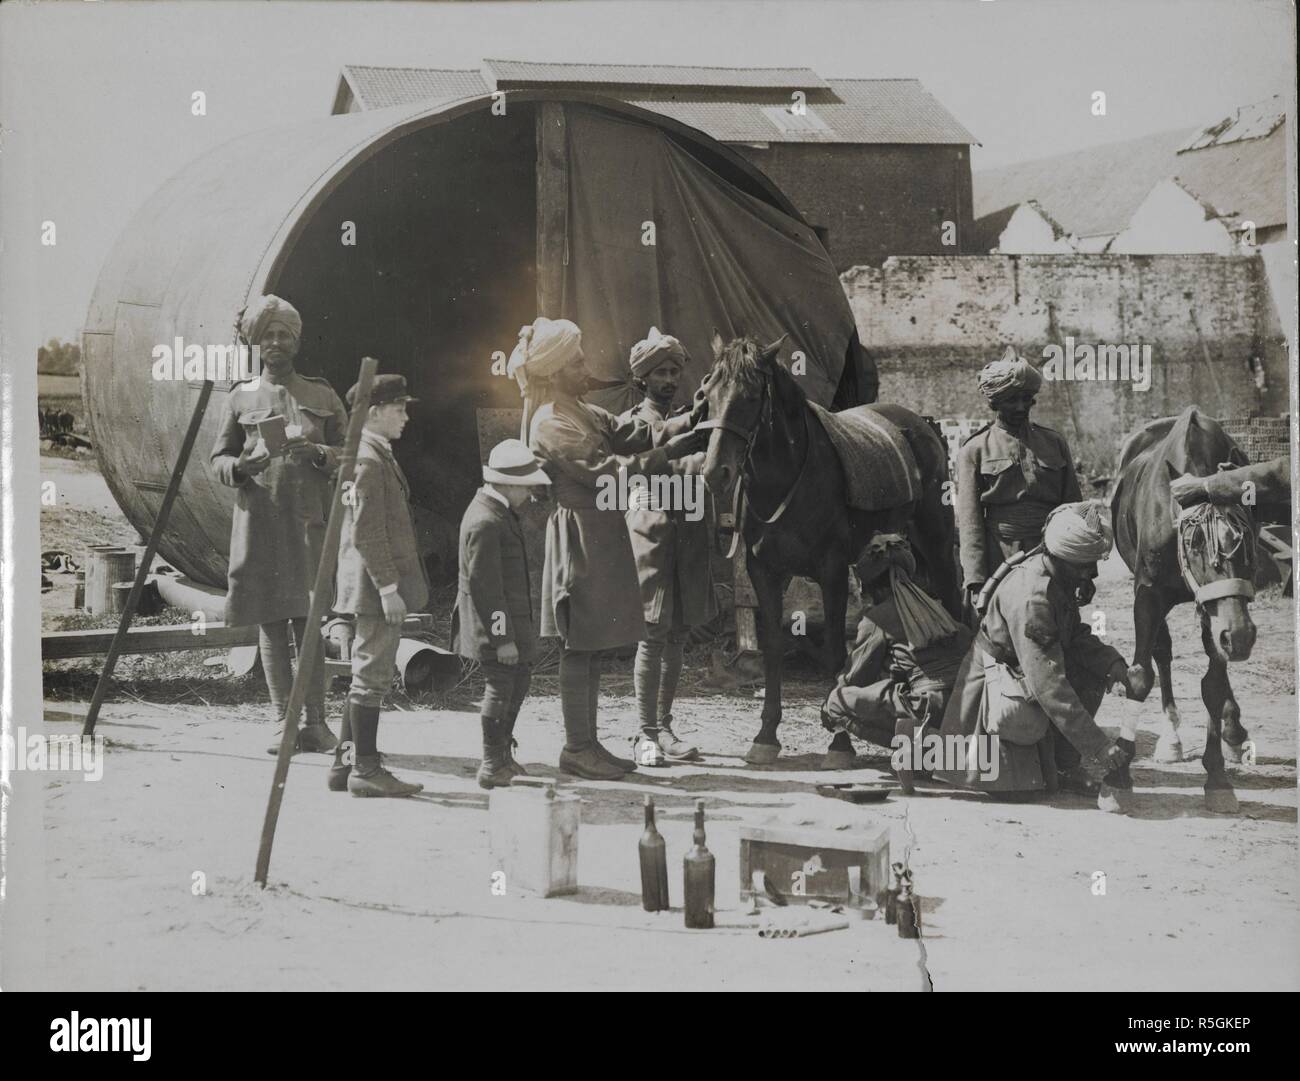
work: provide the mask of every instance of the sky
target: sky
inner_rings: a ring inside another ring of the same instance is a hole
[[[35,345],[49,337],[77,339],[101,264],[131,216],[168,177],[198,155],[245,131],[328,114],[343,63],[476,68],[483,57],[568,61],[811,67],[824,77],[916,77],[982,142],[971,159],[978,170],[1158,131],[1213,123],[1240,105],[1289,92],[1294,83],[1294,6],[1283,0],[861,0],[855,2],[652,0],[433,3],[176,0],[146,3],[118,0],[0,3],[0,252],[0,346],[6,358],[34,355]],[[206,93],[207,116],[191,115],[191,93]],[[1094,116],[1091,106],[1096,89],[1107,94],[1107,115]],[[56,245],[40,244],[43,221],[56,222]]]

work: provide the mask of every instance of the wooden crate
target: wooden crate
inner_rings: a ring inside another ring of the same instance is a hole
[[[837,903],[850,901],[850,868],[857,867],[862,895],[875,901],[889,885],[889,834],[887,828],[843,830],[801,826],[741,826],[740,831],[740,892],[743,899],[750,900],[756,892],[753,882],[754,872],[766,872],[769,882],[793,904],[817,900]]]

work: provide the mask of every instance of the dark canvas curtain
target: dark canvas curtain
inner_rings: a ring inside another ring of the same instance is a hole
[[[629,350],[653,325],[683,341],[692,359],[678,399],[685,403],[711,364],[710,335],[715,326],[726,340],[745,332],[764,343],[789,334],[780,356],[788,366],[797,350],[806,356],[805,392],[818,404],[831,405],[855,329],[852,314],[833,266],[812,230],[735,187],[688,153],[658,128],[579,106],[566,107],[570,170],[568,269],[565,280],[564,315],[582,327],[584,348],[592,374],[605,381],[627,380]],[[587,399],[617,412],[637,400],[630,386],[589,394]],[[646,221],[654,223],[654,244],[644,243]]]

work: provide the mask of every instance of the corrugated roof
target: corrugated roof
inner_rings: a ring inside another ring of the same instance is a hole
[[[1284,126],[1276,126],[1266,138],[1237,139],[1178,155],[1175,162],[1177,182],[1198,199],[1212,207],[1219,217],[1252,221],[1258,229],[1285,224],[1287,215],[1286,182],[1286,134]]]
[[[1285,121],[1285,107],[1280,96],[1275,96],[1267,100],[1238,108],[1233,114],[1201,130],[1180,149],[1180,154],[1235,142],[1267,137]]]
[[[819,88],[810,85],[806,105],[811,123],[781,125],[764,110],[791,104],[790,93],[786,86],[718,87],[687,85],[636,88],[612,83],[572,82],[584,88],[635,104],[698,129],[723,142],[746,143],[948,144],[967,145],[977,140],[915,79],[834,79],[828,82],[817,78]],[[476,71],[369,67],[349,64],[343,75],[362,109],[489,93],[492,88]],[[707,69],[657,67],[681,77]],[[609,69],[603,65],[571,65],[586,72]],[[533,81],[535,85],[546,85],[545,79]],[[769,73],[778,69],[749,69]],[[780,69],[787,73],[806,69]]]
[[[828,84],[813,70],[805,67],[786,68],[724,67],[676,65],[603,64],[535,62],[499,59],[484,59],[484,72],[499,86],[504,83],[539,87],[549,85],[654,86],[691,86],[721,88],[826,89]]]
[[[1066,232],[1082,237],[1116,234],[1126,227],[1134,211],[1158,181],[1177,174],[1188,156],[1178,157],[1177,151],[1192,134],[1183,128],[977,173],[973,177],[974,212],[976,219],[1034,199]]]
[[[458,69],[434,69],[348,65],[343,68],[343,76],[363,110],[368,110],[435,100],[449,100],[486,94],[491,90],[478,71]]]

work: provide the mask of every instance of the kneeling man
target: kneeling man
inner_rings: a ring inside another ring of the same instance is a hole
[[[821,711],[822,725],[837,735],[831,749],[851,752],[848,735],[893,749],[896,735],[912,742],[915,732],[928,723],[939,726],[960,665],[972,641],[972,631],[953,620],[941,606],[910,579],[917,567],[907,539],[899,534],[881,534],[872,539],[856,569],[865,595],[873,602],[858,624],[856,642]],[[898,770],[904,791],[911,791],[911,770]]]
[[[1001,764],[997,777],[981,784],[977,775],[957,770],[935,771],[939,779],[994,791],[1066,788],[1100,796],[1104,809],[1116,809],[1114,787],[1126,787],[1131,746],[1112,745],[1094,719],[1106,691],[1119,686],[1128,694],[1127,663],[1116,650],[1091,635],[1091,628],[1080,619],[1075,598],[1079,588],[1096,577],[1097,563],[1110,553],[1114,538],[1100,502],[1066,503],[1052,511],[1046,522],[1043,547],[1009,570],[990,599],[974,642],[961,667],[941,726],[943,737],[998,736]]]

